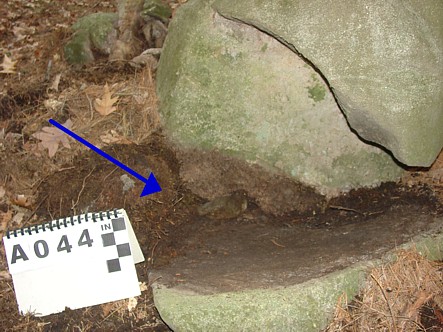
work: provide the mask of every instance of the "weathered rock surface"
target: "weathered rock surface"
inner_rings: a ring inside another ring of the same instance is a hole
[[[118,13],[94,13],[81,18],[72,26],[74,32],[73,36],[64,49],[65,58],[70,64],[81,65],[94,61],[97,56],[109,56],[109,60],[120,60],[129,59],[141,53],[143,47],[152,48],[161,48],[167,31],[167,23],[172,12],[170,7],[160,0],[118,0],[117,5]],[[143,54],[134,58],[130,64],[141,66],[152,64],[152,60],[156,61],[152,55]]]
[[[260,0],[239,1],[216,0],[213,7],[222,15],[255,26],[278,39],[301,54],[318,68],[327,79],[351,126],[364,139],[380,144],[390,150],[400,162],[412,166],[430,166],[443,146],[443,1],[397,0],[391,1],[339,0],[332,3],[327,0],[314,1],[306,0],[289,1],[275,0],[266,1]]]
[[[271,5],[263,6],[262,2],[246,1],[239,4],[232,1],[209,1],[197,0],[189,2],[178,10],[171,25],[158,70],[158,88],[165,127],[169,136],[183,147],[207,150],[217,150],[226,155],[260,165],[269,170],[286,174],[297,180],[314,187],[320,192],[329,194],[355,187],[376,185],[383,181],[396,179],[401,171],[389,155],[380,149],[363,143],[349,128],[327,85],[319,74],[294,52],[276,39],[251,26],[223,18],[214,11],[212,4],[222,12],[229,4],[240,9],[247,5],[271,9]],[[184,176],[199,165],[199,160],[187,160],[182,167]],[[200,195],[202,186],[192,179]],[[325,47],[319,46],[318,53]]]
[[[74,35],[64,48],[65,59],[71,64],[84,64],[95,60],[94,52],[104,55],[108,55],[111,53],[111,49],[117,38],[117,31],[115,27],[118,19],[118,15],[114,13],[94,13],[81,18],[73,25]]]

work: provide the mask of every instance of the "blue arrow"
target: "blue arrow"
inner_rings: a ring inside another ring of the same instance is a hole
[[[140,197],[152,194],[158,192],[162,190],[155,177],[152,172],[147,179],[130,168],[122,163],[103,151],[79,136],[62,125],[54,120],[50,118],[49,123],[50,123],[70,136],[100,155],[138,179],[146,184],[145,185]]]

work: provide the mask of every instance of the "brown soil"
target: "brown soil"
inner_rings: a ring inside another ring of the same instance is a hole
[[[137,70],[125,64],[112,64],[103,59],[82,69],[74,70],[64,62],[62,49],[71,32],[69,27],[81,16],[98,11],[115,11],[114,2],[65,0],[61,8],[59,2],[10,0],[0,8],[0,61],[6,54],[16,62],[16,74],[0,74],[0,229],[23,227],[74,214],[120,208],[126,209],[146,258],[145,262],[137,265],[139,281],[149,284],[148,275],[151,270],[165,268],[177,257],[183,256],[189,246],[203,245],[205,238],[192,237],[202,229],[214,235],[219,229],[227,227],[235,233],[237,228],[247,230],[248,224],[257,223],[271,231],[283,227],[302,227],[328,231],[388,213],[404,214],[407,208],[416,213],[440,214],[443,158],[439,160],[434,168],[423,173],[410,173],[404,184],[387,184],[372,190],[357,190],[328,202],[308,188],[304,188],[277,176],[278,187],[290,188],[290,195],[294,200],[294,211],[290,212],[286,201],[280,204],[286,213],[278,213],[272,205],[279,196],[278,192],[248,198],[248,208],[241,216],[232,220],[201,220],[197,209],[210,198],[227,193],[225,182],[205,196],[198,188],[191,192],[192,180],[203,175],[197,170],[181,170],[180,160],[199,157],[193,154],[178,154],[163,136],[160,128],[155,95],[155,74],[148,68]],[[154,306],[150,288],[142,293],[135,310],[128,312],[126,301],[120,301],[39,318],[19,315],[12,283],[9,275],[2,245],[0,264],[0,325],[4,331],[168,331],[168,327],[162,322]],[[139,173],[146,175],[152,170],[163,189],[160,193],[138,198],[143,186],[137,181],[134,188],[124,192],[121,177],[126,173],[76,142],[70,141],[71,148],[61,147],[51,159],[47,150],[39,148],[38,141],[32,135],[47,126],[49,117],[61,122],[72,119],[75,132],[84,137]],[[106,81],[119,97],[118,111],[105,117],[98,115],[91,106],[94,99],[99,98]],[[261,242],[255,253],[265,252],[270,244],[275,247],[283,245],[278,238],[270,238],[268,242]],[[111,133],[112,129],[118,134],[113,141],[107,143],[101,136]],[[53,84],[56,74],[61,74],[60,85],[55,89]],[[237,172],[247,172],[243,166],[237,166]],[[200,160],[210,164],[211,159],[206,156]],[[254,169],[250,173],[263,175],[260,170]],[[213,174],[215,183],[220,180]]]
[[[161,266],[159,259],[149,279],[165,286],[194,291],[199,294],[210,294],[243,290],[284,287],[301,283],[347,267],[355,263],[379,258],[417,235],[436,231],[440,228],[443,219],[435,217],[436,207],[427,203],[428,197],[421,197],[409,192],[403,192],[393,185],[385,185],[384,191],[366,192],[363,197],[367,203],[356,209],[352,203],[357,197],[354,192],[352,200],[346,201],[348,210],[345,215],[336,209],[330,209],[315,216],[289,216],[276,219],[257,210],[250,210],[235,220],[222,221],[196,217],[190,222],[182,225],[180,234],[170,234],[168,247],[184,254]],[[398,197],[394,204],[390,199],[380,200],[386,193],[390,197]],[[157,249],[162,250],[164,242]]]

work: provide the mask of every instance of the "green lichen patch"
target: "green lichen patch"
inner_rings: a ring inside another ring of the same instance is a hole
[[[267,50],[268,46],[268,44],[267,43],[263,44],[263,46],[261,47],[261,51],[264,52]]]
[[[64,47],[64,52],[65,60],[69,63],[73,65],[79,65],[88,63],[94,61],[94,56],[91,50],[89,35],[87,31],[77,33]]]
[[[71,64],[84,64],[94,60],[94,56],[93,51],[103,54],[110,54],[111,49],[117,35],[115,24],[118,18],[117,13],[94,13],[81,18],[72,26],[74,34],[70,41],[66,45],[64,49],[65,59]]]
[[[309,98],[313,99],[315,102],[319,102],[325,99],[326,91],[325,87],[322,85],[318,83],[311,87],[308,87],[308,92]]]
[[[383,151],[363,143],[350,131],[347,123],[321,76],[292,51],[273,38],[247,25],[226,19],[216,14],[208,1],[201,0],[187,3],[178,10],[169,27],[169,32],[160,60],[157,76],[157,85],[165,131],[182,146],[206,150],[217,150],[226,155],[278,169],[303,183],[316,188],[322,193],[339,189],[349,189],[351,184],[357,183],[371,186],[380,183],[381,168],[375,163],[361,163],[361,157],[348,162],[332,164],[342,155],[377,155],[388,169],[399,169],[390,156]]]
[[[145,18],[153,17],[158,18],[164,21],[171,17],[172,13],[172,11],[170,7],[166,4],[165,4],[160,0],[145,0],[143,6],[143,8],[141,14],[142,17]]]

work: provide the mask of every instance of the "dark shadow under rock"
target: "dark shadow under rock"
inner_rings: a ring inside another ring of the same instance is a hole
[[[263,211],[276,215],[281,215],[295,211],[303,213],[322,210],[325,205],[325,198],[313,189],[303,185],[286,176],[267,169],[256,164],[250,164],[232,157],[228,157],[216,152],[205,152],[192,150],[178,152],[181,163],[180,175],[187,187],[196,194],[206,199],[211,200],[217,197],[225,196],[240,190],[245,191],[249,197],[257,203]]]

